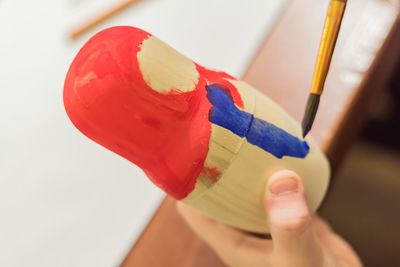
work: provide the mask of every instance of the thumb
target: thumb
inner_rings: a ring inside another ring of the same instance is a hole
[[[291,171],[280,171],[271,176],[268,182],[265,199],[265,208],[268,215],[269,225],[273,242],[274,253],[279,261],[279,266],[322,266],[323,260],[323,254],[312,225],[312,219],[307,206],[305,192],[303,184],[299,176],[295,173]]]

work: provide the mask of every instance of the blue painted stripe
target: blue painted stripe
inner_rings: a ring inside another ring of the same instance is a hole
[[[276,157],[281,158],[284,156],[288,156],[300,158],[304,158],[309,153],[309,147],[306,141],[303,141],[280,128],[259,118],[255,118],[252,114],[248,113],[237,108],[234,103],[228,89],[222,85],[215,84],[206,86],[208,100],[213,106],[210,110],[209,117],[209,121],[213,123],[229,130],[240,137],[246,137],[248,142],[270,153]]]

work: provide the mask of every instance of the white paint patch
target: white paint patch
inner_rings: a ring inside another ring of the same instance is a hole
[[[155,91],[165,94],[172,92],[170,91],[186,92],[194,90],[199,80],[199,73],[197,72],[195,64],[190,60],[166,44],[155,37],[152,36],[143,42],[141,51],[137,54],[140,69],[146,83]]]

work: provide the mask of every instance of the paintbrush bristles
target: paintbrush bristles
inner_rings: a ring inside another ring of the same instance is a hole
[[[303,138],[306,136],[311,129],[313,123],[317,112],[320,100],[320,95],[316,94],[310,94],[307,103],[304,115],[303,116],[302,124],[303,134]]]

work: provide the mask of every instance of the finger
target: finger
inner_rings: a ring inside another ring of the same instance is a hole
[[[312,222],[315,232],[316,233],[318,237],[323,237],[329,235],[333,233],[333,231],[331,227],[328,222],[327,222],[319,216],[316,213],[312,218]]]
[[[177,209],[184,219],[195,233],[201,238],[219,255],[222,260],[230,266],[257,266],[264,266],[266,263],[268,252],[272,252],[272,242],[273,241],[254,237],[234,228],[217,222],[205,216],[182,202],[178,202]]]
[[[313,221],[315,230],[321,243],[326,250],[330,252],[334,259],[341,262],[340,266],[346,266],[361,267],[362,265],[361,261],[351,246],[340,236],[334,232],[326,221],[322,219],[317,216],[314,216]]]
[[[282,266],[322,266],[323,258],[323,253],[318,240],[314,232],[312,224],[312,219],[307,206],[304,188],[300,177],[295,173],[291,171],[281,171],[271,176],[267,185],[267,193],[265,201],[265,206],[268,217],[271,234],[273,241],[274,253],[278,258],[283,260]]]

